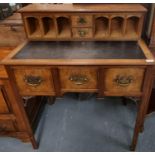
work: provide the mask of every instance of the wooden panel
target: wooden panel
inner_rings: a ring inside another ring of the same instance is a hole
[[[71,24],[69,17],[64,16],[66,17],[60,16],[56,18],[56,21],[57,25],[56,23],[57,27],[57,38],[68,38],[66,39],[71,38],[71,28],[70,24],[71,26],[70,22]]]
[[[82,89],[86,91],[89,90],[87,91],[91,90],[92,92],[92,89],[97,90],[97,72],[96,68],[90,67],[62,67],[60,70],[60,77],[61,85],[61,89],[65,89],[69,91],[73,91],[74,90],[76,92]]]
[[[0,28],[0,46],[13,46],[13,47],[18,45],[23,42],[26,38],[24,30],[24,27],[22,26],[13,26],[12,28],[9,26],[5,26],[1,25]]]
[[[50,4],[32,4],[25,7],[19,10],[21,11],[18,12],[139,12],[145,12],[147,11],[146,8],[139,4],[105,4],[88,4],[90,3],[84,4],[73,4],[69,3],[71,4],[58,4],[54,5]]]
[[[153,17],[151,31],[150,38],[150,42],[149,46],[151,47],[155,47],[155,8],[154,10]]]
[[[0,132],[7,131],[15,131],[15,127],[12,121],[8,121],[4,120],[6,121],[0,120]]]
[[[9,112],[8,107],[6,102],[1,88],[0,89],[0,114],[8,113]]]
[[[41,27],[40,18],[38,15],[35,15],[31,14],[33,15],[25,15],[24,18],[23,17],[26,32],[29,38],[40,38],[42,35]]]
[[[70,4],[68,5],[64,4],[58,5],[45,5],[41,4],[39,5],[32,5],[28,6],[29,9],[24,9],[23,13],[22,13],[27,34],[29,39],[32,40],[69,40],[74,41],[79,39],[90,40],[138,40],[140,37],[143,24],[143,18],[145,10],[142,5],[130,5],[132,4],[125,5],[121,4],[117,5],[106,4],[80,5],[74,5]],[[122,12],[120,11],[126,7],[126,11]],[[132,12],[134,7],[137,8],[136,11]],[[100,17],[95,22],[94,17],[96,18]],[[31,7],[35,9],[28,11]],[[44,20],[41,20],[41,17],[45,17]],[[69,9],[74,9],[74,11],[69,11]],[[75,28],[83,28],[81,29],[73,29]],[[46,11],[50,8],[50,9],[47,13]],[[127,10],[127,9],[131,8],[128,12]],[[89,29],[83,29],[87,27]],[[139,7],[141,9],[138,11]],[[72,30],[73,36],[71,33]],[[141,10],[143,7],[143,11]]]
[[[77,16],[72,16],[72,27],[92,27],[92,16],[86,15],[75,15]]]
[[[32,67],[28,68],[30,67],[23,68],[19,67],[14,69],[14,73],[17,84],[18,87],[21,94],[24,95],[42,95],[54,94],[53,80],[52,76],[51,71],[50,69],[40,68]]]
[[[11,53],[11,51],[16,47],[0,47],[0,61],[6,57],[7,55]],[[7,78],[8,76],[4,66],[0,65],[0,77],[3,78]]]
[[[108,68],[110,69],[105,69],[104,74],[105,74],[104,83],[104,88],[105,94],[110,93],[115,96],[119,96],[116,94],[119,94],[121,96],[130,94],[132,95],[136,94],[141,91],[144,73],[144,69],[142,68]]]
[[[41,16],[41,28],[43,32],[43,38],[56,38],[56,34],[57,30],[56,32],[56,26],[54,20],[52,16]]]
[[[0,77],[3,78],[8,78],[8,75],[4,67],[5,66],[0,66]]]
[[[92,38],[92,28],[72,28],[73,38],[80,38],[78,39],[83,38]]]

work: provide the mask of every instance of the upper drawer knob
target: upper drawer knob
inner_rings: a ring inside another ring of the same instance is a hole
[[[84,18],[80,17],[79,16],[78,23],[81,24],[86,24],[86,20]]]
[[[80,36],[80,37],[84,37],[87,33],[87,32],[83,30],[79,30],[78,32]]]

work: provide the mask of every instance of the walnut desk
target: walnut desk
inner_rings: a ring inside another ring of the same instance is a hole
[[[24,116],[25,120],[27,120],[22,103],[22,96],[61,96],[67,92],[92,92],[97,93],[98,97],[109,96],[130,96],[140,98],[141,102],[140,101],[135,126],[134,133],[131,145],[131,150],[135,150],[139,132],[142,130],[145,116],[147,111],[153,81],[153,77],[152,73],[154,69],[155,62],[153,57],[149,50],[141,38],[141,33],[144,17],[146,10],[144,7],[138,4],[98,4],[90,5],[86,4],[82,5],[64,4],[60,5],[38,4],[32,4],[20,10],[22,14],[23,19],[28,40],[11,52],[2,62],[6,69],[8,74],[8,78],[10,82],[15,94],[18,98],[17,102]],[[34,148],[38,148],[28,121],[23,121],[26,125],[24,130],[27,134],[26,140],[32,142]]]

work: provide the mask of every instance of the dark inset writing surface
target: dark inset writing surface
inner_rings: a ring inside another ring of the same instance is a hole
[[[143,52],[136,42],[99,42],[101,41],[95,42],[91,41],[83,42],[78,41],[74,42],[69,41],[63,42],[49,41],[51,42],[36,41],[34,42],[30,42],[19,51],[13,58],[14,59],[146,59],[146,58]]]

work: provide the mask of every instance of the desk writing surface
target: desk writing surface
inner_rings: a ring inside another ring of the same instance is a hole
[[[38,42],[30,42],[21,49],[12,59],[146,59],[145,54],[144,56],[143,52],[136,42],[89,42],[91,41],[85,42],[67,42],[69,41],[63,42],[46,42],[40,41],[42,42],[36,41]]]

